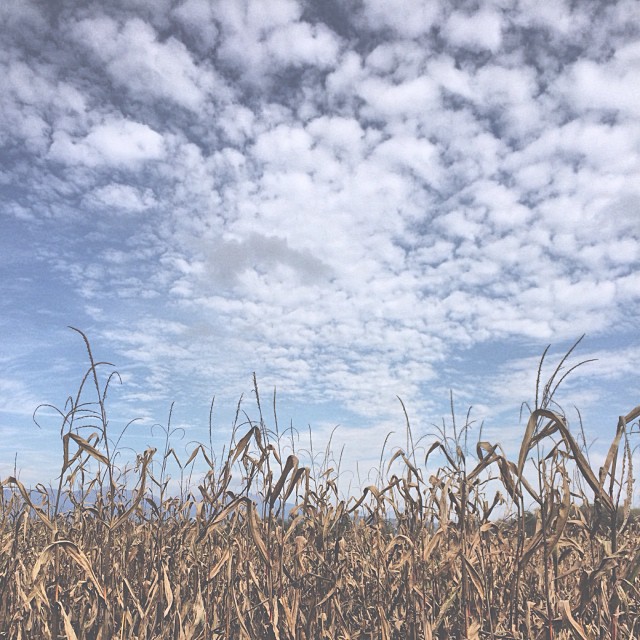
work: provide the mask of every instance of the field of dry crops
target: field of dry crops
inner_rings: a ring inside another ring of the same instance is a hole
[[[537,390],[517,459],[509,460],[499,445],[483,441],[468,444],[468,424],[452,424],[425,450],[416,445],[407,419],[407,448],[394,450],[380,465],[377,482],[351,498],[341,497],[329,455],[321,467],[304,465],[276,427],[267,428],[256,391],[260,419],[237,424],[227,455],[216,458],[210,446],[197,445],[188,460],[179,461],[168,440],[164,452],[149,449],[138,456],[135,469],[118,468],[115,445],[107,432],[106,392],[110,379],[103,386],[87,341],[90,366],[77,395],[61,413],[63,453],[58,491],[28,491],[15,476],[4,480],[0,510],[0,638],[261,639],[601,638],[640,638],[640,526],[632,509],[632,437],[637,431],[640,406],[620,418],[605,464],[593,470],[583,440],[573,436],[561,411],[552,401],[564,360],[545,387]],[[183,471],[199,459],[210,469],[196,487],[181,484],[180,495],[169,495],[167,465],[173,459]],[[95,403],[82,400],[88,388],[96,392]],[[285,503],[296,506],[285,518]]]

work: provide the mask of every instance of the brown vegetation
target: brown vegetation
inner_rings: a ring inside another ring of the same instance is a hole
[[[468,421],[459,429],[455,423],[419,459],[407,419],[407,450],[397,449],[379,472],[378,481],[356,497],[340,498],[335,469],[302,466],[294,451],[286,455],[279,432],[269,432],[263,419],[249,424],[218,465],[211,447],[200,444],[179,468],[186,470],[197,458],[206,461],[209,471],[194,491],[184,485],[178,498],[167,495],[166,462],[178,458],[168,442],[156,473],[153,464],[155,449],[137,456],[135,489],[127,488],[127,471],[116,466],[114,446],[107,433],[106,390],[99,382],[98,367],[86,342],[91,364],[76,398],[61,413],[64,456],[55,500],[41,487],[39,499],[14,477],[6,478],[0,509],[0,638],[254,639],[421,638],[635,638],[640,634],[640,524],[632,516],[632,451],[629,439],[640,413],[640,406],[620,418],[605,464],[593,472],[584,447],[574,438],[561,411],[550,408],[563,360],[531,411],[517,461],[509,460],[498,445],[478,440],[473,453],[467,448]],[[90,405],[80,400],[86,385],[96,386],[97,400]],[[66,493],[74,508],[63,511],[59,497]],[[284,504],[297,504],[285,519]],[[260,496],[259,510],[251,496]]]

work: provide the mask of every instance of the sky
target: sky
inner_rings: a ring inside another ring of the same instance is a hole
[[[483,0],[476,2],[405,0],[128,0],[0,2],[0,477],[15,473],[28,485],[55,480],[61,464],[60,420],[50,408],[33,412],[41,402],[61,408],[76,392],[89,363],[82,337],[69,326],[85,331],[96,359],[112,363],[121,376],[110,385],[108,407],[114,440],[129,420],[137,419],[121,440],[122,454],[162,445],[170,409],[175,452],[186,457],[196,442],[208,442],[209,406],[214,396],[213,445],[229,444],[238,401],[243,397],[240,421],[258,418],[252,381],[256,374],[265,421],[274,429],[273,396],[275,390],[279,430],[299,435],[297,447],[322,452],[330,438],[343,483],[366,484],[388,434],[387,451],[406,444],[403,400],[417,441],[448,419],[451,392],[459,426],[471,406],[472,438],[499,442],[515,458],[526,421],[520,418],[522,402],[534,402],[538,361],[549,344],[543,378],[584,333],[567,366],[594,359],[572,373],[556,395],[575,431],[581,415],[595,465],[612,440],[618,416],[640,404],[640,331],[640,9],[637,1]]]

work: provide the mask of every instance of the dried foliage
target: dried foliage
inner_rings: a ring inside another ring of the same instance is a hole
[[[116,465],[117,447],[107,433],[106,393],[113,376],[102,387],[88,341],[83,335],[91,363],[78,393],[60,413],[63,456],[58,491],[28,491],[15,476],[5,479],[0,510],[0,638],[182,639],[255,638],[277,639],[588,638],[630,639],[640,636],[640,523],[632,517],[632,451],[629,438],[637,425],[640,406],[619,419],[615,437],[602,467],[594,472],[583,444],[570,433],[565,416],[552,402],[563,360],[531,410],[517,461],[509,460],[498,444],[478,440],[472,452],[468,445],[469,419],[459,428],[454,420],[419,458],[407,418],[407,450],[396,449],[378,475],[378,481],[356,497],[340,499],[334,468],[303,467],[294,452],[285,456],[281,433],[266,428],[257,392],[260,422],[249,422],[218,465],[211,446],[198,444],[184,464],[170,446],[170,427],[163,455],[151,449],[138,456],[135,469],[122,470]],[[167,463],[171,458],[184,472],[199,458],[210,469],[195,490],[182,483],[180,497],[168,495]],[[89,404],[80,400],[85,386],[95,387],[97,399]],[[61,509],[63,494],[74,508]],[[286,502],[297,505],[285,519]],[[136,475],[135,489],[129,489],[131,471]]]

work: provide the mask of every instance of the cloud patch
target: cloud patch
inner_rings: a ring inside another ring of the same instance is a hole
[[[107,166],[127,168],[135,168],[147,161],[158,160],[164,156],[165,150],[163,136],[145,124],[125,119],[107,119],[106,121],[93,127],[86,135],[74,136],[62,130],[53,133],[49,156],[52,160],[68,164],[92,167]]]
[[[502,40],[502,34],[501,30],[502,20],[498,12],[487,7],[470,15],[460,11],[453,12],[448,18],[443,31],[448,40],[452,45],[477,50],[487,50],[495,53],[499,50]]]
[[[72,37],[80,44],[88,48],[103,65],[117,86],[124,88],[135,99],[167,99],[190,110],[201,108],[207,94],[216,85],[212,72],[198,66],[184,44],[173,36],[161,42],[153,27],[139,18],[132,18],[121,24],[108,17],[82,19],[71,27]]]
[[[86,196],[85,201],[90,207],[96,207],[101,209],[115,212],[132,213],[139,213],[147,210],[157,205],[157,201],[152,191],[148,189],[144,190],[138,189],[126,184],[112,183],[96,189]]]

